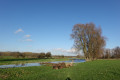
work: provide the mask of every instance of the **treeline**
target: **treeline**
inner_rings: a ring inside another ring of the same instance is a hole
[[[105,49],[104,53],[102,57],[102,58],[106,59],[113,58],[120,58],[120,47],[116,47],[112,49]]]
[[[39,53],[25,52],[0,52],[0,56],[12,56],[16,58],[51,58],[52,56],[51,52],[44,53],[44,52]]]

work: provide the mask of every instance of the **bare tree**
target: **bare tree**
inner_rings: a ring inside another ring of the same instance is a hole
[[[71,36],[74,40],[74,46],[78,51],[81,50],[82,50],[87,61],[88,60],[93,60],[97,58],[102,55],[105,44],[105,38],[100,34],[102,33],[101,30],[100,26],[98,29],[93,23],[88,23],[90,24],[77,24],[73,26],[75,27],[73,27]]]
[[[115,58],[120,58],[120,47],[116,47],[114,50],[114,54]]]
[[[106,49],[105,52],[105,58],[109,59],[110,57],[111,59],[111,53],[110,49]]]

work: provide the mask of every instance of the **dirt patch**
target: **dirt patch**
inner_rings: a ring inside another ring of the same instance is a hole
[[[4,79],[8,78],[8,75],[6,75],[0,74],[0,78]]]

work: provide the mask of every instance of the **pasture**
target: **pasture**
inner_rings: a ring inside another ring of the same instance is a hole
[[[120,78],[120,60],[95,60],[97,61],[92,61],[81,63],[75,63],[74,66],[73,66],[69,68],[57,69],[59,70],[52,69],[52,66],[39,66],[27,67],[11,68],[4,69],[0,69],[0,79],[3,80],[3,79],[8,80],[68,80],[66,79],[71,80],[119,80]]]

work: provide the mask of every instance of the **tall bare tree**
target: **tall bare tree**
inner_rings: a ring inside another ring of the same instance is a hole
[[[105,38],[100,34],[102,34],[100,26],[98,29],[93,23],[88,23],[90,24],[77,24],[73,26],[75,27],[73,27],[71,36],[74,40],[74,46],[78,51],[81,50],[82,50],[87,61],[88,60],[92,60],[96,59],[100,56],[102,55],[105,44]]]

